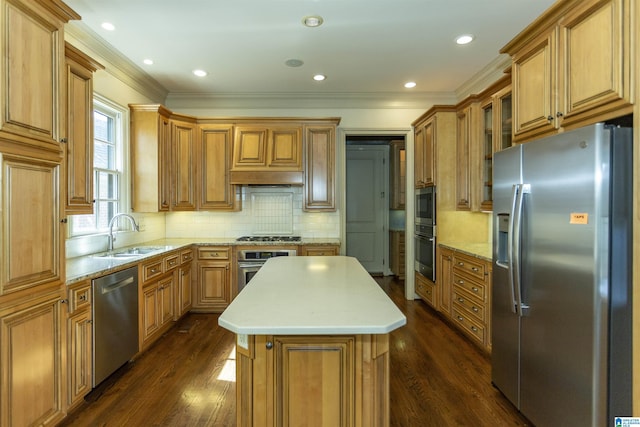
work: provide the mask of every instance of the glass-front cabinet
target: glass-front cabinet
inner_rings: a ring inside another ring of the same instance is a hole
[[[495,152],[503,150],[512,146],[512,137],[513,133],[512,122],[512,101],[511,86],[507,85],[485,99],[481,104],[481,135],[479,159],[479,167],[480,177],[476,189],[478,191],[479,211],[492,211],[492,192],[493,156]]]

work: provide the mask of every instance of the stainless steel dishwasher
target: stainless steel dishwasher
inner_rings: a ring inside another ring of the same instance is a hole
[[[138,352],[138,266],[92,280],[93,311],[93,366],[92,387],[94,388],[115,371],[130,360]]]

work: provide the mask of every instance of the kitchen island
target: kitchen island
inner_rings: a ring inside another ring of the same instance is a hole
[[[270,259],[222,314],[219,319],[219,325],[237,334],[236,355],[237,426],[267,426],[289,425],[322,426],[389,426],[389,333],[406,324],[406,318],[355,258],[342,256],[286,257]]]

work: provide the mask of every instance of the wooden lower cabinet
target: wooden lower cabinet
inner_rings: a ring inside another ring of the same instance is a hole
[[[66,371],[63,346],[65,335],[63,301],[62,291],[55,291],[12,305],[4,305],[0,312],[0,376],[0,425],[4,427],[55,424],[63,418],[66,405]]]
[[[199,312],[205,312],[220,313],[229,305],[233,297],[231,277],[231,256],[229,247],[210,247],[206,246],[197,248],[196,271],[194,297],[192,311]]]
[[[291,426],[295,425],[344,427],[389,426],[389,347],[388,334],[378,335],[360,335],[272,336],[268,335],[244,336],[248,345],[243,346],[238,340],[236,365],[237,383],[237,426]]]
[[[192,306],[192,263],[188,261],[188,263],[181,265],[177,272],[176,287],[176,303],[175,320],[176,320],[189,311]]]
[[[437,251],[437,258],[438,262],[436,271],[438,272],[437,278],[436,280],[439,291],[438,310],[447,316],[451,316],[452,284],[451,286],[452,276],[453,251],[438,246]]]
[[[415,271],[415,292],[428,304],[437,310],[437,288],[436,284],[419,273]]]
[[[299,256],[335,256],[339,255],[339,246],[335,245],[306,245],[300,247],[299,252]]]
[[[393,230],[389,232],[390,234],[390,244],[389,265],[392,272],[401,280],[405,280],[405,263],[406,259],[405,254],[405,232],[402,230]]]
[[[69,309],[67,323],[67,336],[68,398],[67,403],[70,409],[83,401],[83,397],[91,391],[92,387],[92,338],[93,334],[91,304],[91,282],[87,280],[70,286],[67,293],[67,299],[69,303]]]

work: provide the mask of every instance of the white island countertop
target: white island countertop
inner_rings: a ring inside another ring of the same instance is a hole
[[[406,318],[375,281],[355,258],[343,256],[298,256],[270,258],[221,315],[218,320],[219,325],[237,334],[256,335],[273,335],[386,334],[406,324]]]

